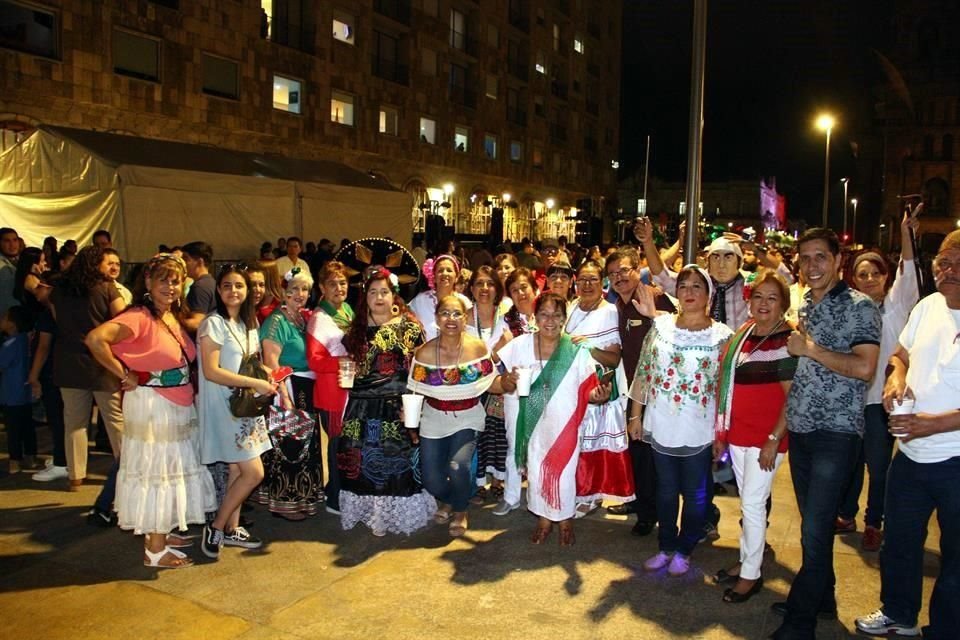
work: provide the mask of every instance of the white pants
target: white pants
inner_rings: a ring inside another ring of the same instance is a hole
[[[778,452],[773,471],[763,471],[759,465],[760,448],[729,445],[729,453],[741,496],[742,530],[740,541],[740,576],[745,579],[754,580],[760,577],[767,526],[766,502],[770,495],[775,474],[785,455]]]
[[[508,444],[505,465],[506,474],[504,481],[504,500],[511,505],[519,503],[521,499],[522,485],[522,477],[516,465],[515,452],[516,428],[519,409],[519,398],[515,395],[504,395],[504,409],[506,438]]]

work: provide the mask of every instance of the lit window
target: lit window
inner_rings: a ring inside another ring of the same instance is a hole
[[[511,162],[517,163],[522,162],[523,156],[523,144],[519,141],[513,140],[510,144],[510,158]]]
[[[454,145],[455,151],[465,153],[469,151],[469,128],[461,126],[457,126],[455,129],[455,134]]]
[[[348,126],[354,126],[354,96],[349,94],[337,91],[333,91],[331,97],[331,121]]]
[[[59,15],[32,5],[26,6],[4,0],[0,4],[0,47],[8,48],[45,57],[54,58],[58,57],[58,47]]]
[[[574,51],[580,54],[584,54],[584,46],[582,38],[580,36],[574,37],[573,46]]]
[[[485,154],[488,159],[497,159],[497,136],[490,134],[486,134],[484,138],[484,150]]]
[[[419,141],[430,144],[436,144],[436,121],[429,118],[421,117],[419,125]]]
[[[466,45],[465,20],[464,15],[455,9],[451,9],[450,16],[450,46],[459,50],[464,50]]]
[[[545,60],[543,52],[538,50],[536,53],[535,69],[537,73],[546,75],[546,67]]]
[[[496,100],[498,96],[498,78],[496,75],[488,74],[486,81],[486,97]]]
[[[154,39],[140,36],[126,31],[114,29],[112,45],[113,69],[115,73],[153,82],[159,81],[159,60],[160,42]]]
[[[277,75],[273,75],[273,108],[291,113],[297,114],[301,114],[301,82],[293,79]]]
[[[202,70],[203,84],[202,89],[204,93],[218,97],[234,99],[239,98],[239,77],[238,64],[230,60],[202,53]]]
[[[381,106],[379,113],[379,133],[395,136],[397,136],[399,131],[399,115],[397,109],[391,107]]]
[[[351,45],[355,45],[355,30],[354,26],[356,21],[354,17],[348,14],[339,11],[335,11],[332,23],[333,37],[336,40]]]
[[[561,39],[561,35],[560,28],[558,24],[553,24],[553,47],[554,51],[559,51],[560,47]]]

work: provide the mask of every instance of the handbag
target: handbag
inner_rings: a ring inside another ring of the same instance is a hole
[[[232,415],[238,418],[246,418],[266,416],[273,401],[272,395],[257,395],[256,391],[248,387],[238,387],[233,389],[229,399],[229,407]],[[258,353],[249,353],[229,325],[225,323],[229,331],[237,341],[243,350],[243,355],[237,373],[242,376],[264,380],[270,379],[261,362]],[[249,348],[249,334],[247,343]]]

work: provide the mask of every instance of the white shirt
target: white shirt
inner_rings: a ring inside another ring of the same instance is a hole
[[[295,266],[300,268],[304,272],[309,273],[310,271],[308,263],[304,260],[298,258],[295,264],[288,256],[284,255],[276,260],[276,267],[280,277],[282,278]]]
[[[898,341],[909,353],[909,366],[906,379],[907,387],[912,390],[916,401],[915,413],[943,413],[960,408],[960,337],[960,310],[948,309],[945,297],[939,293],[934,293],[919,302],[910,314],[908,321]],[[941,462],[960,455],[960,431],[955,430],[899,443],[899,450],[914,462],[923,463]]]
[[[881,305],[882,330],[877,369],[873,380],[868,389],[866,404],[880,404],[882,400],[882,393],[886,378],[886,364],[896,350],[899,336],[906,323],[911,310],[918,301],[919,293],[914,262],[910,260],[901,262],[897,271],[890,273],[895,278]]]

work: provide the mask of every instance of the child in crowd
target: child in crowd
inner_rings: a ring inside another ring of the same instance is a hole
[[[0,402],[4,407],[7,434],[10,474],[18,473],[22,469],[36,469],[37,440],[32,415],[32,401],[31,388],[28,383],[28,375],[30,364],[29,349],[30,313],[25,307],[17,306],[9,309],[0,323],[0,330],[4,335],[0,350]]]

